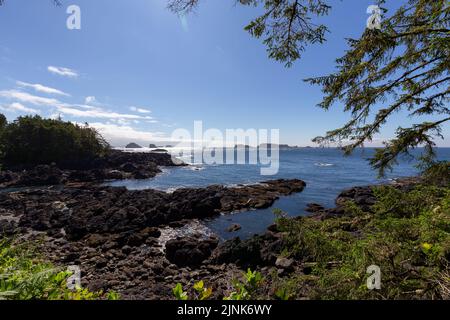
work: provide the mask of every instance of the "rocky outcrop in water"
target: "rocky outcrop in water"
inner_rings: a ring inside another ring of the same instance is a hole
[[[127,144],[125,148],[142,148],[141,146],[135,143],[131,143]]]

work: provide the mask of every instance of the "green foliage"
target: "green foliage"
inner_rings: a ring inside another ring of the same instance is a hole
[[[5,126],[1,139],[2,162],[6,165],[28,165],[75,162],[82,160],[87,160],[104,155],[109,150],[109,146],[96,130],[87,126],[81,126],[60,120],[44,119],[38,116],[21,117]]]
[[[425,181],[430,184],[450,187],[450,161],[441,161],[439,162],[434,162],[426,166],[423,170],[422,176]]]
[[[247,273],[242,273],[243,281],[237,279],[233,279],[233,291],[228,297],[224,297],[224,300],[247,300],[254,299],[258,290],[259,290],[264,279],[260,273],[256,271],[252,271],[248,269]],[[194,293],[192,300],[206,300],[210,298],[213,293],[212,288],[206,287],[204,282],[205,281],[201,280],[193,285],[193,289]],[[190,299],[188,294],[183,288],[182,283],[178,283],[172,290],[175,299],[182,301],[188,300]]]
[[[212,294],[212,288],[207,288],[204,286],[204,282],[202,280],[194,284],[193,289],[197,292],[198,296],[198,300],[207,300]]]
[[[325,0],[293,1],[291,0],[239,0],[240,5],[259,7],[263,8],[263,14],[250,22],[245,28],[253,37],[262,39],[270,58],[285,63],[288,67],[292,66],[293,62],[301,57],[301,53],[305,50],[308,45],[325,42],[325,34],[329,31],[325,25],[318,22],[319,18],[328,14],[331,8]],[[178,14],[185,14],[195,8],[198,4],[199,0],[169,0],[169,9]]]
[[[379,149],[370,161],[371,165],[382,175],[396,164],[400,155],[410,155],[410,150],[419,147],[425,147],[422,155],[429,158],[434,157],[435,138],[443,138],[440,127],[450,120],[448,104],[450,97],[449,78],[450,58],[450,8],[448,0],[416,0],[404,1],[402,6],[390,15],[384,5],[387,0],[377,0],[383,14],[380,30],[366,30],[358,39],[348,39],[348,49],[343,57],[336,60],[337,71],[329,75],[304,80],[321,87],[324,97],[318,106],[326,110],[338,103],[344,106],[344,111],[351,113],[351,119],[340,128],[327,132],[325,136],[315,138],[314,142],[324,145],[329,144],[337,144],[343,146],[346,154],[372,140],[391,117],[398,112],[405,111],[418,122],[410,127],[398,127],[395,138],[385,142],[385,146]],[[317,19],[330,13],[332,1],[318,0],[240,0],[241,5],[260,7],[262,14],[248,24],[245,28],[252,36],[263,39],[270,58],[283,62],[290,66],[310,44],[324,43],[328,28]],[[170,0],[169,7],[172,11],[183,14],[198,6],[199,0]]]
[[[237,280],[236,278],[233,282],[234,291],[227,297],[223,300],[250,300],[255,298],[255,295],[261,284],[264,279],[260,273],[256,271],[251,271],[251,269],[248,269],[247,273],[244,274],[244,281]]]
[[[272,277],[275,284],[273,292],[274,298],[283,299],[293,297],[304,297],[316,299],[433,299],[438,298],[445,299],[450,291],[448,278],[450,271],[449,267],[450,247],[450,189],[431,186],[419,186],[410,191],[403,192],[392,187],[381,187],[374,189],[378,200],[370,213],[364,212],[350,204],[345,215],[320,221],[311,218],[293,219],[284,218],[279,220],[278,227],[284,234],[284,255],[295,257],[305,265],[310,265],[312,269],[310,274],[302,275],[293,275],[286,279],[278,279],[276,275]],[[366,270],[371,264],[381,267],[382,277],[382,290],[369,291],[366,286],[367,276]]]
[[[7,125],[7,121],[6,117],[2,114],[0,114],[0,134],[6,126]]]
[[[449,17],[450,7],[447,0],[412,0],[400,7],[391,17],[383,16],[381,30],[366,30],[360,38],[347,40],[350,48],[345,55],[337,60],[338,71],[328,76],[306,79],[309,83],[321,86],[325,96],[319,106],[327,110],[334,104],[338,102],[345,106],[344,111],[351,113],[351,120],[340,128],[329,132],[323,137],[317,137],[314,141],[320,144],[339,143],[346,143],[344,149],[347,154],[367,141],[371,141],[384,125],[394,114],[403,110],[416,120],[426,117],[419,123],[407,128],[398,127],[395,139],[386,142],[384,147],[379,149],[370,161],[373,167],[379,170],[380,175],[384,175],[385,169],[392,169],[400,155],[410,155],[409,151],[414,148],[424,146],[423,156],[430,158],[434,157],[435,138],[442,138],[441,126],[450,119],[448,105],[450,94],[448,84],[450,80],[448,72],[450,65]],[[428,120],[430,115],[435,116],[433,121]],[[386,1],[380,1],[381,6]]]
[[[49,263],[41,259],[33,246],[12,244],[10,240],[4,239],[0,241],[0,300],[4,299],[9,300],[89,300],[102,299],[104,296],[103,292],[90,292],[89,290],[81,288],[72,291],[67,288],[67,278],[71,275],[70,272],[60,270]],[[107,299],[119,299],[118,293],[111,292],[107,294]]]
[[[187,294],[183,289],[182,285],[180,283],[176,283],[178,284],[172,290],[174,295],[176,299],[181,301],[188,300],[188,296]]]
[[[193,289],[195,293],[193,300],[206,300],[210,298],[212,294],[212,288],[207,287],[206,288],[203,279],[193,285]],[[174,297],[178,300],[182,301],[189,300],[189,298],[188,293],[184,291],[182,286],[181,283],[177,283],[177,284],[172,290]]]

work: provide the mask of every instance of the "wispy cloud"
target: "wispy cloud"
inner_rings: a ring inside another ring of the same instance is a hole
[[[0,91],[0,97],[3,97],[9,99],[17,100],[24,103],[29,103],[34,105],[45,106],[57,106],[63,104],[58,100],[53,98],[49,98],[37,96],[24,92],[16,90],[2,90],[4,91]]]
[[[81,110],[74,106],[66,105],[58,106],[58,111],[64,114],[80,117],[95,118],[114,119],[137,120],[141,119],[142,120],[152,120],[152,117],[129,114],[118,113],[116,112],[112,112],[98,108]]]
[[[38,92],[44,93],[47,94],[61,95],[64,96],[70,96],[70,95],[60,90],[42,85],[40,84],[33,84],[21,81],[17,81],[16,84],[21,87],[24,88],[31,88]]]
[[[130,110],[134,112],[142,113],[146,114],[151,113],[151,110],[144,108],[142,108],[133,106],[129,108],[131,109]]]
[[[154,120],[153,117],[135,114],[120,113],[111,111],[95,106],[85,105],[81,105],[65,103],[53,98],[48,98],[34,95],[24,92],[16,90],[5,90],[0,92],[0,96],[5,98],[39,106],[46,106],[56,108],[59,113],[77,117],[96,118],[109,119],[113,120],[117,119],[132,120],[145,120],[149,121]]]
[[[16,102],[9,105],[4,105],[0,106],[0,109],[4,111],[19,112],[31,114],[39,114],[40,112],[40,110],[29,108],[19,103]]]
[[[64,67],[48,66],[48,71],[54,74],[67,77],[74,78],[78,77],[78,72],[72,69],[66,68]]]
[[[90,123],[90,126],[96,128],[107,140],[117,144],[126,143],[132,141],[136,142],[140,142],[161,141],[170,141],[166,134],[162,132],[154,132],[139,130],[127,125],[121,125],[109,123],[103,123],[98,122],[94,123]]]

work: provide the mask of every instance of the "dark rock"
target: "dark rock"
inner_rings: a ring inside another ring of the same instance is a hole
[[[279,254],[280,254],[282,247],[282,242],[273,233],[267,233],[263,235],[257,235],[247,240],[241,241],[238,237],[223,243],[215,250],[210,261],[216,264],[231,263],[241,266],[245,268],[250,267],[274,265]]]
[[[129,246],[127,245],[122,247],[122,251],[123,253],[128,255],[129,254],[132,252],[132,248]]]
[[[60,184],[63,182],[63,178],[62,171],[55,166],[45,165],[40,165],[32,169],[22,172],[16,184],[16,185],[21,186],[31,186],[54,185]]]
[[[134,172],[138,170],[138,167],[134,164],[130,162],[128,162],[120,166],[120,169],[123,171],[130,173]]]
[[[314,203],[311,203],[307,204],[307,208],[304,210],[308,212],[315,213],[320,212],[325,210],[325,209],[322,205]]]
[[[228,228],[227,229],[228,232],[234,232],[238,231],[242,229],[241,225],[237,224],[234,224],[232,225]]]
[[[173,166],[186,165],[181,162],[174,163],[170,155],[165,153],[158,152],[140,153],[131,153],[112,150],[109,154],[101,158],[80,161],[76,161],[69,159],[58,164],[23,167],[23,166],[10,167],[10,171],[4,171],[0,172],[0,186],[7,187],[57,185],[72,182],[101,182],[105,180],[109,180],[129,178],[144,179],[153,177],[160,172],[159,166]]]
[[[175,264],[180,267],[185,266],[196,266],[200,265],[203,261],[209,258],[213,250],[217,247],[218,243],[218,239],[212,238],[202,240],[198,238],[190,237],[186,238],[179,238],[171,240],[166,243],[166,258],[171,262]]]

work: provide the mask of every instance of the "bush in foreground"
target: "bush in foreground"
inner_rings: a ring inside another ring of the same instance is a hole
[[[389,186],[375,187],[377,202],[372,208],[372,212],[365,212],[352,203],[348,203],[346,215],[319,221],[311,218],[291,219],[282,216],[278,217],[278,228],[285,233],[284,255],[298,260],[310,267],[310,273],[279,278],[275,273],[272,277],[272,290],[276,297],[293,298],[331,299],[450,299],[450,189],[431,186],[418,186],[407,193]],[[367,268],[373,264],[381,268],[382,289],[370,291],[367,287]]]
[[[0,241],[0,300],[85,300],[108,299],[115,300],[120,297],[114,292],[110,292],[106,294],[102,292],[92,292],[86,289],[80,288],[73,290],[67,289],[67,279],[71,274],[56,267],[42,259],[36,251],[34,246],[22,244],[12,244],[11,240],[4,239]]]

